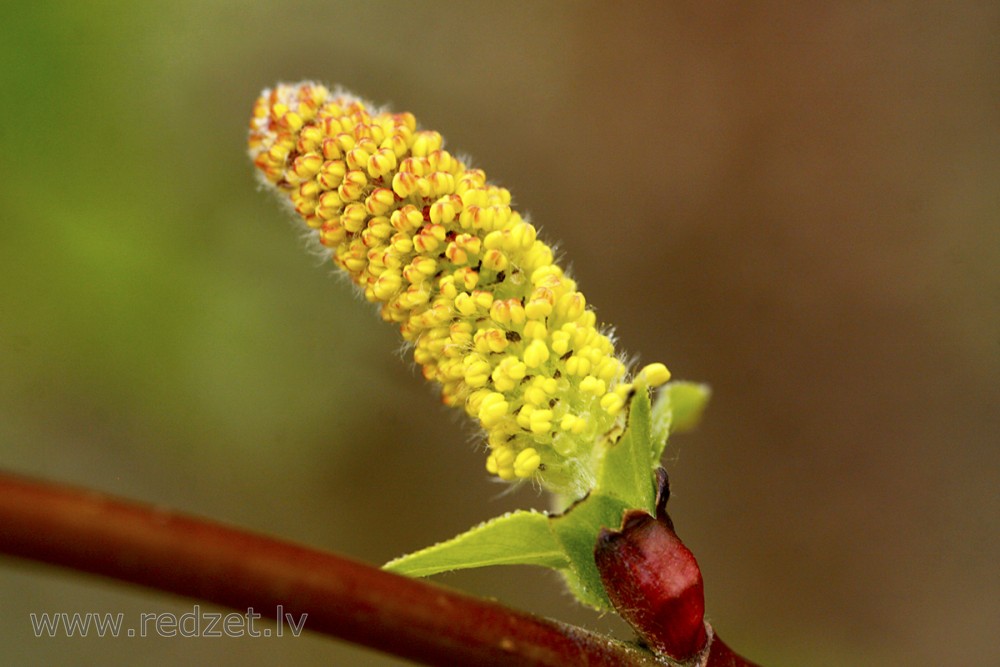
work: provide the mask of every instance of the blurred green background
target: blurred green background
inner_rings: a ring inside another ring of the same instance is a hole
[[[1000,467],[1000,7],[995,3],[753,3],[752,8],[710,3],[177,2],[26,2],[5,14],[0,33],[0,462],[5,469],[87,486],[204,515],[379,563],[510,509],[546,502],[529,488],[510,495],[488,479],[470,426],[445,409],[399,349],[398,335],[304,249],[285,211],[257,188],[244,147],[249,112],[258,90],[279,80],[320,79],[414,114],[511,191],[550,241],[556,241],[602,320],[615,324],[622,349],[668,363],[676,377],[710,382],[716,392],[702,428],[669,448],[675,523],[703,565],[710,618],[731,644],[767,665],[1000,664],[994,628],[1000,612],[998,471]],[[27,614],[42,611],[190,611],[191,602],[11,560],[0,564],[0,638],[4,664],[398,665],[397,661],[326,639],[34,639]],[[621,626],[574,606],[551,575],[525,568],[446,576],[442,582],[543,614],[628,636]]]

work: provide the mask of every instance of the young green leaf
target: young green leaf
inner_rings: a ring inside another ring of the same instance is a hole
[[[658,460],[653,459],[652,423],[649,392],[641,389],[632,398],[627,429],[615,443],[609,445],[598,472],[598,482],[594,494],[604,495],[620,501],[626,509],[642,509],[652,514],[655,510],[654,470]],[[608,527],[617,528],[617,524]]]
[[[627,429],[615,443],[600,445],[607,448],[599,467],[596,486],[589,495],[574,504],[562,514],[552,516],[534,511],[517,511],[482,524],[452,539],[392,561],[384,567],[389,570],[413,576],[427,576],[446,571],[495,565],[527,564],[547,567],[561,572],[571,590],[581,603],[602,610],[611,610],[610,605],[594,560],[594,550],[597,537],[603,528],[618,530],[626,511],[636,509],[655,514],[655,469],[659,454],[653,436],[653,425],[649,394],[644,390],[638,392],[631,401]]]
[[[548,515],[537,512],[520,510],[495,518],[453,538],[391,561],[385,565],[384,569],[406,575],[421,577],[448,571],[497,565],[524,564],[560,569],[569,566],[563,546],[552,532]]]
[[[657,400],[652,408],[652,422],[653,466],[658,465],[670,433],[688,431],[695,427],[700,420],[712,392],[707,385],[688,382],[670,382],[659,389]]]

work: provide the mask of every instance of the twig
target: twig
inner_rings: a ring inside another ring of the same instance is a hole
[[[669,664],[639,648],[578,628],[526,614],[422,581],[402,577],[335,555],[96,492],[0,473],[0,553],[64,567],[206,601],[244,612],[248,609],[272,618],[279,605],[296,618],[307,613],[305,628],[426,664],[469,665],[630,665],[649,666]]]

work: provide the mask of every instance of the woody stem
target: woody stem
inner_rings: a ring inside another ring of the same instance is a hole
[[[97,492],[22,477],[0,471],[0,553],[84,572],[221,605],[244,612],[250,609],[272,618],[278,608],[305,620],[305,628],[422,663],[460,665],[664,665],[642,649],[577,628],[527,614],[422,581],[406,578],[336,555]]]

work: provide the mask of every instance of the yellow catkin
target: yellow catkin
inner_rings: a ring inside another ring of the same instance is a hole
[[[605,434],[620,432],[628,399],[634,388],[660,386],[670,378],[665,365],[653,363],[639,371],[632,382],[609,337],[596,328],[596,318],[574,281],[554,262],[552,249],[537,237],[535,228],[511,207],[510,192],[487,181],[484,171],[472,169],[447,151],[440,133],[419,129],[413,114],[381,111],[352,96],[308,81],[266,89],[256,102],[250,124],[249,152],[265,183],[289,199],[314,237],[389,322],[398,325],[425,377],[440,384],[444,403],[462,407],[484,427],[489,448],[486,470],[504,480],[535,478],[559,492],[582,493],[593,483],[590,453]]]

